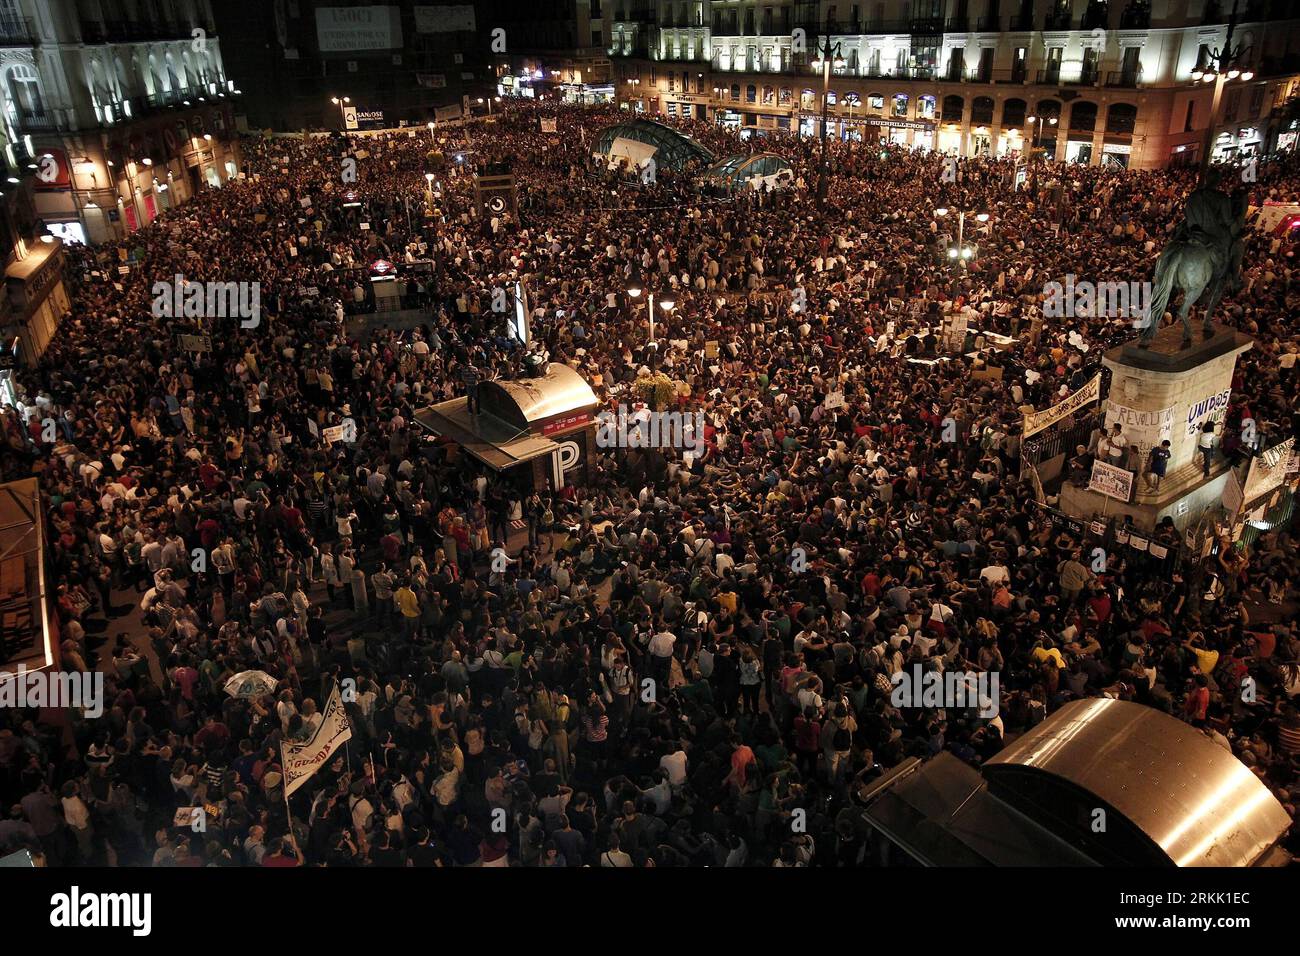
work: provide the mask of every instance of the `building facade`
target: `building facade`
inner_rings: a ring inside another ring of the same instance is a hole
[[[412,1],[355,5],[346,0],[271,0],[235,3],[228,0],[214,6],[232,74],[250,78],[242,102],[250,126],[280,130],[361,129],[423,124],[455,108],[470,111],[490,94],[494,79],[483,10],[492,8],[492,3]]]
[[[219,186],[240,174],[232,104],[238,90],[226,76],[209,0],[0,0],[0,107],[9,141],[25,143],[34,154],[37,213],[50,231],[70,242],[99,242],[126,234],[155,219],[165,209],[188,199],[206,185]]]
[[[1175,164],[1255,156],[1296,141],[1276,124],[1284,105],[1297,91],[1300,78],[1300,4],[1285,0],[1235,0],[1204,0],[900,0],[852,3],[817,0],[607,0],[617,99],[629,110],[710,120],[756,131],[783,130],[820,134],[825,80],[828,135],[889,141],[963,156],[1023,154],[1037,148],[1058,161],[1154,168]],[[1201,75],[1232,27],[1232,47],[1242,50],[1221,88]]]
[[[587,104],[613,102],[616,95],[610,51],[611,0],[496,0],[483,5],[491,13],[484,13],[489,27],[488,38],[495,60],[498,95],[560,100]]]

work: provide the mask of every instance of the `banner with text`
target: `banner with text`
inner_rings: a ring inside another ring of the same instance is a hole
[[[1077,391],[1050,408],[1025,414],[1022,437],[1026,438],[1045,429],[1085,407],[1098,399],[1100,395],[1101,373],[1098,373],[1094,378]]]
[[[1094,461],[1088,489],[1127,503],[1131,497],[1134,474],[1128,470],[1115,467],[1099,460]]]
[[[359,7],[322,7],[315,10],[319,51],[326,53],[397,49],[403,47],[400,8],[393,6],[363,6]]]
[[[451,32],[473,32],[477,29],[474,5],[462,5],[440,6],[417,5],[413,8],[416,33],[425,34]]]
[[[326,763],[337,749],[352,737],[349,721],[344,709],[337,685],[325,708],[321,722],[310,739],[304,742],[282,744],[282,763],[286,796],[290,795]]]

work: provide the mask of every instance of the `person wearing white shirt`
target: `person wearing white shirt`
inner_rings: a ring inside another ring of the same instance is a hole
[[[668,782],[673,787],[679,787],[686,783],[687,778],[688,758],[685,750],[679,749],[671,753],[666,754],[660,759],[659,766],[668,774]]]
[[[1005,565],[990,564],[980,571],[980,577],[991,585],[1006,584],[1010,584],[1010,576],[1009,571]]]

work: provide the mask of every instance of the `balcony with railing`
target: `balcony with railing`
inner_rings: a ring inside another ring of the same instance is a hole
[[[1151,12],[1149,7],[1135,4],[1130,4],[1120,16],[1119,29],[1149,29],[1151,24]]]
[[[1070,13],[1047,13],[1044,19],[1043,31],[1068,31],[1072,29],[1073,19]]]
[[[58,128],[57,120],[52,112],[44,109],[40,110],[18,109],[10,114],[16,128],[23,133],[52,131]]]
[[[1109,71],[1106,75],[1106,80],[1105,85],[1109,87],[1132,88],[1136,88],[1140,83],[1139,75],[1136,71],[1126,70],[1124,71]]]
[[[1041,69],[1036,72],[1035,82],[1040,85],[1060,85],[1061,81],[1060,76],[1060,68],[1058,66],[1054,68]]]
[[[1066,79],[1062,84],[1068,86],[1097,86],[1100,76],[1099,70],[1095,67],[1090,67],[1081,69],[1077,77]]]
[[[21,18],[5,17],[0,19],[0,47],[22,47],[39,45],[39,39],[29,18]]]

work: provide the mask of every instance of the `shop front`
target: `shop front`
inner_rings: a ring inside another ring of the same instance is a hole
[[[933,123],[911,120],[903,120],[872,117],[865,120],[867,133],[864,138],[867,143],[879,142],[926,151],[933,150],[935,139],[935,127]]]
[[[1067,138],[1065,161],[1071,163],[1077,163],[1091,166],[1093,158],[1093,141],[1090,135],[1086,138]]]
[[[1102,149],[1101,165],[1118,168],[1127,168],[1129,164],[1132,150],[1131,144],[1115,142],[1104,142]]]

